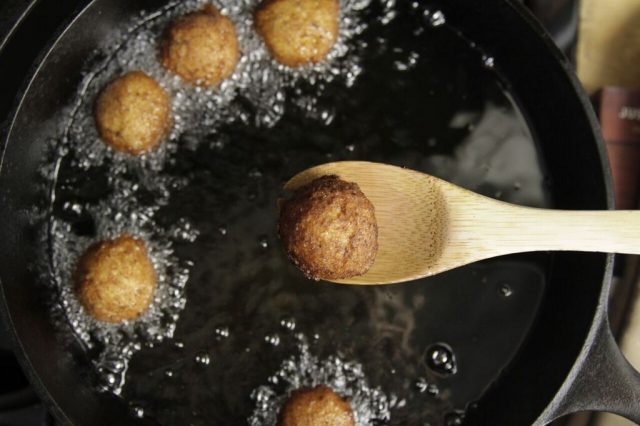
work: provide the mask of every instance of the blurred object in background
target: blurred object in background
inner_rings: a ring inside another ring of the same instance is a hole
[[[635,90],[618,87],[605,87],[599,94],[599,116],[602,129],[603,137],[606,142],[613,178],[617,209],[635,209],[638,204],[638,189],[640,185],[640,88]],[[640,56],[637,70],[640,76]],[[640,48],[640,36],[637,44]],[[637,24],[640,26],[640,19]]]
[[[606,86],[617,86],[629,88],[640,88],[640,0],[581,0],[580,12],[579,37],[577,49],[577,69],[579,77],[589,94],[593,94],[598,90]]]

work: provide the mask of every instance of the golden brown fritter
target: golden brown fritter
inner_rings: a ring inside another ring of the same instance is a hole
[[[378,247],[377,239],[378,233],[374,207],[355,183],[346,182],[335,176],[323,176],[297,189],[291,198],[282,202],[279,223],[279,234],[288,255],[307,277],[318,279],[342,279],[364,274],[373,265]]]
[[[204,86],[215,86],[233,74],[240,57],[240,52],[234,25],[231,20],[224,16],[212,5],[208,5],[203,11],[189,14],[177,19],[165,31],[161,48],[161,62],[164,67],[191,83]]]
[[[99,133],[103,141],[117,151],[138,155],[150,150],[159,144],[171,125],[171,110],[169,96],[161,86],[152,78],[140,71],[132,71],[114,80],[105,87],[97,99],[95,113],[95,119]]]
[[[314,388],[305,388],[294,391],[286,402],[279,414],[278,426],[356,426],[351,408],[348,402],[343,399],[329,388],[322,385]]]
[[[145,243],[141,240],[137,239],[125,234],[113,240],[104,241],[93,245],[85,253],[79,261],[75,277],[75,288],[79,300],[88,314],[97,320],[112,323],[116,323],[137,318],[147,310],[152,301],[157,284],[156,273],[148,256]]]
[[[316,63],[322,61],[331,49],[337,39],[339,24],[339,0],[265,0],[256,13],[255,20],[257,30],[264,40],[268,49],[278,62],[291,67],[295,67],[310,63]]]

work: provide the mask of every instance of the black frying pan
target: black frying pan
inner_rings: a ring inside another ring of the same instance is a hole
[[[78,71],[92,50],[108,37],[114,27],[142,9],[159,7],[162,2],[149,0],[136,2],[96,0],[80,11],[37,60],[25,84],[16,97],[16,106],[3,129],[3,159],[0,174],[0,249],[0,268],[3,319],[15,338],[16,351],[32,383],[54,414],[62,421],[77,424],[126,424],[145,421],[132,419],[119,399],[95,391],[78,359],[60,339],[43,304],[35,258],[41,252],[32,214],[34,205],[42,205],[41,193],[36,184],[48,137],[56,133],[59,110],[68,102],[79,81]],[[535,320],[524,342],[505,370],[467,415],[471,424],[545,424],[562,415],[583,410],[613,411],[640,423],[640,377],[623,358],[615,344],[608,325],[607,302],[613,257],[597,254],[562,253],[553,255],[546,273],[548,283]],[[553,183],[552,195],[555,207],[571,209],[604,209],[611,206],[609,174],[595,117],[567,62],[554,47],[542,29],[516,1],[495,0],[478,2],[450,1],[440,4],[451,24],[484,49],[491,52],[515,95],[536,140]],[[18,30],[3,50],[1,58],[4,67],[12,67],[11,57],[30,36]],[[32,7],[31,16],[47,17],[48,6],[41,2]],[[58,12],[74,9],[74,3],[63,3]]]

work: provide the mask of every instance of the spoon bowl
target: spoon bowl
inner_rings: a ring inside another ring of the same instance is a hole
[[[296,175],[286,183],[284,190],[291,191],[323,175],[336,175],[344,180],[356,183],[374,206],[378,229],[379,249],[373,266],[365,275],[331,281],[336,283],[366,285],[400,283],[432,275],[484,259],[514,253],[535,251],[562,250],[640,254],[640,211],[569,211],[522,207],[483,196],[427,174],[399,167],[371,162],[348,161],[329,163],[310,168]]]

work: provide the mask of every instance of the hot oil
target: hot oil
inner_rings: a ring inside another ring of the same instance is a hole
[[[296,354],[284,360],[279,370],[268,378],[268,384],[259,387],[252,392],[251,397],[255,404],[253,413],[248,421],[249,425],[256,426],[268,424],[276,424],[279,412],[281,408],[291,393],[297,389],[312,388],[321,385],[327,386],[343,397],[348,399],[356,424],[373,424],[384,423],[390,419],[390,408],[404,405],[404,400],[400,400],[393,394],[390,399],[380,388],[371,388],[368,383],[362,365],[353,361],[345,361],[337,354],[324,359],[320,359],[311,354],[307,339],[304,335],[299,333],[294,336],[298,343]]]
[[[167,73],[158,63],[158,49],[163,29],[173,18],[203,9],[205,1],[171,2],[159,11],[147,12],[90,59],[76,99],[67,112],[68,118],[63,120],[60,140],[55,149],[53,164],[45,168],[55,182],[52,197],[54,214],[47,230],[51,245],[50,262],[55,273],[54,289],[57,294],[53,310],[55,315],[68,323],[86,351],[97,375],[97,384],[100,389],[119,394],[124,384],[128,361],[143,345],[150,346],[171,337],[185,303],[184,290],[190,264],[175,257],[173,246],[178,241],[194,242],[199,232],[186,217],[177,218],[170,223],[160,224],[155,218],[157,210],[168,203],[173,192],[188,184],[187,178],[162,173],[166,163],[176,154],[178,140],[187,129],[198,129],[181,139],[181,143],[199,144],[201,137],[221,123],[229,121],[246,122],[247,114],[243,105],[250,104],[255,111],[251,125],[271,126],[283,113],[284,89],[301,78],[318,83],[342,78],[347,86],[352,84],[359,73],[357,49],[362,48],[355,39],[349,56],[347,42],[365,29],[356,12],[369,4],[369,0],[345,0],[342,9],[342,24],[337,41],[326,62],[292,71],[271,60],[262,42],[254,32],[252,13],[258,2],[250,0],[216,4],[220,11],[234,21],[243,55],[233,76],[214,89],[186,85],[178,78]],[[124,232],[145,239],[158,276],[158,290],[151,310],[136,322],[113,326],[98,323],[87,316],[73,295],[72,278],[79,257],[92,243],[116,237]],[[156,79],[172,96],[173,128],[165,143],[157,150],[139,157],[131,157],[108,150],[97,135],[93,116],[95,99],[104,85],[114,78],[130,70],[142,70]],[[316,111],[311,98],[297,100],[309,112]],[[390,5],[382,8],[390,15]]]
[[[549,206],[550,191],[531,135],[499,72],[499,62],[461,36],[441,11],[410,3],[349,1],[343,19],[352,19],[328,63],[292,72],[269,61],[264,48],[251,32],[250,2],[239,2],[222,10],[237,20],[245,59],[232,80],[213,92],[186,86],[160,69],[154,55],[159,31],[169,18],[199,6],[194,3],[171,5],[122,37],[128,41],[90,69],[62,145],[58,180],[53,244],[63,303],[75,303],[67,285],[75,257],[92,240],[126,229],[152,240],[152,256],[177,300],[186,300],[186,306],[164,320],[158,342],[141,332],[125,336],[133,348],[121,394],[134,416],[151,418],[163,424],[236,424],[272,422],[278,405],[293,387],[328,381],[345,396],[361,395],[359,424],[441,424],[458,420],[508,364],[528,332],[544,289],[547,255],[522,255],[486,261],[416,282],[374,288],[336,285],[305,280],[286,258],[277,239],[277,201],[284,181],[307,167],[335,160],[364,160],[384,162],[421,170],[498,199],[534,206]],[[176,126],[164,148],[141,159],[126,158],[103,148],[93,128],[90,105],[100,87],[117,74],[139,67],[157,78],[173,94]],[[126,327],[147,330],[153,323],[145,319]],[[79,323],[104,331],[79,313]],[[149,313],[167,311],[162,298]],[[80,341],[91,342],[94,336],[80,336]]]

